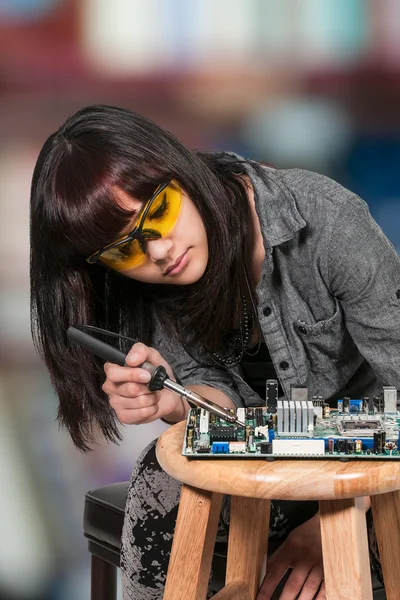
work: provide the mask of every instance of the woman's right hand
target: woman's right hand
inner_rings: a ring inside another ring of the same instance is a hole
[[[110,363],[103,365],[107,377],[101,389],[109,396],[110,404],[115,411],[120,422],[126,424],[140,424],[152,422],[162,417],[173,423],[185,419],[187,403],[176,394],[167,389],[152,392],[148,389],[147,385],[151,378],[150,373],[139,366],[146,361],[155,366],[164,366],[170,379],[175,380],[171,367],[161,356],[158,351],[141,343],[135,343],[126,357],[126,367]]]

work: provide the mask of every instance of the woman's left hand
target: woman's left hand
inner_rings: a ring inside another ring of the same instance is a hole
[[[275,589],[289,568],[293,568],[280,596],[280,600],[317,600],[325,600],[326,598],[323,570],[322,551],[319,513],[292,531],[276,552],[267,559],[266,574],[257,595],[256,600],[270,600]]]

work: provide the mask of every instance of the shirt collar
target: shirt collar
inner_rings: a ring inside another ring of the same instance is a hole
[[[227,159],[231,158],[242,163],[243,167],[250,179],[253,186],[256,209],[259,219],[265,246],[272,247],[283,243],[293,238],[295,233],[306,226],[306,222],[298,211],[295,199],[291,191],[279,178],[279,170],[258,164],[244,158],[234,153],[224,153]]]

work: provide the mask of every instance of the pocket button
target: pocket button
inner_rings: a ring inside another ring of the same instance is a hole
[[[268,317],[269,316],[271,315],[272,311],[271,307],[268,306],[264,308],[263,312],[264,316]]]
[[[285,370],[289,369],[289,363],[286,361],[282,361],[279,365],[280,369]]]
[[[307,332],[307,330],[305,326],[304,325],[300,325],[299,327],[298,325],[298,331],[303,334],[306,334]]]

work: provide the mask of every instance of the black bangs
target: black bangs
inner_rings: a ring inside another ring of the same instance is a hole
[[[64,259],[69,260],[77,257],[86,258],[101,248],[117,239],[121,231],[125,229],[131,220],[133,212],[125,209],[116,202],[111,185],[101,179],[92,184],[88,179],[78,189],[74,190],[72,185],[68,185],[68,193],[66,187],[66,181],[61,180],[56,182],[55,198],[59,208],[59,223],[54,229],[58,233]]]
[[[152,177],[141,172],[141,176],[134,178],[131,169],[106,160],[104,154],[98,155],[94,152],[82,151],[78,144],[73,145],[62,159],[53,182],[52,196],[54,200],[51,207],[53,213],[50,217],[51,228],[59,246],[59,255],[62,261],[74,261],[79,257],[84,259],[118,238],[131,221],[135,211],[124,208],[116,199],[115,188],[119,188],[135,199],[144,201],[150,198],[159,183],[159,175],[154,183]]]

